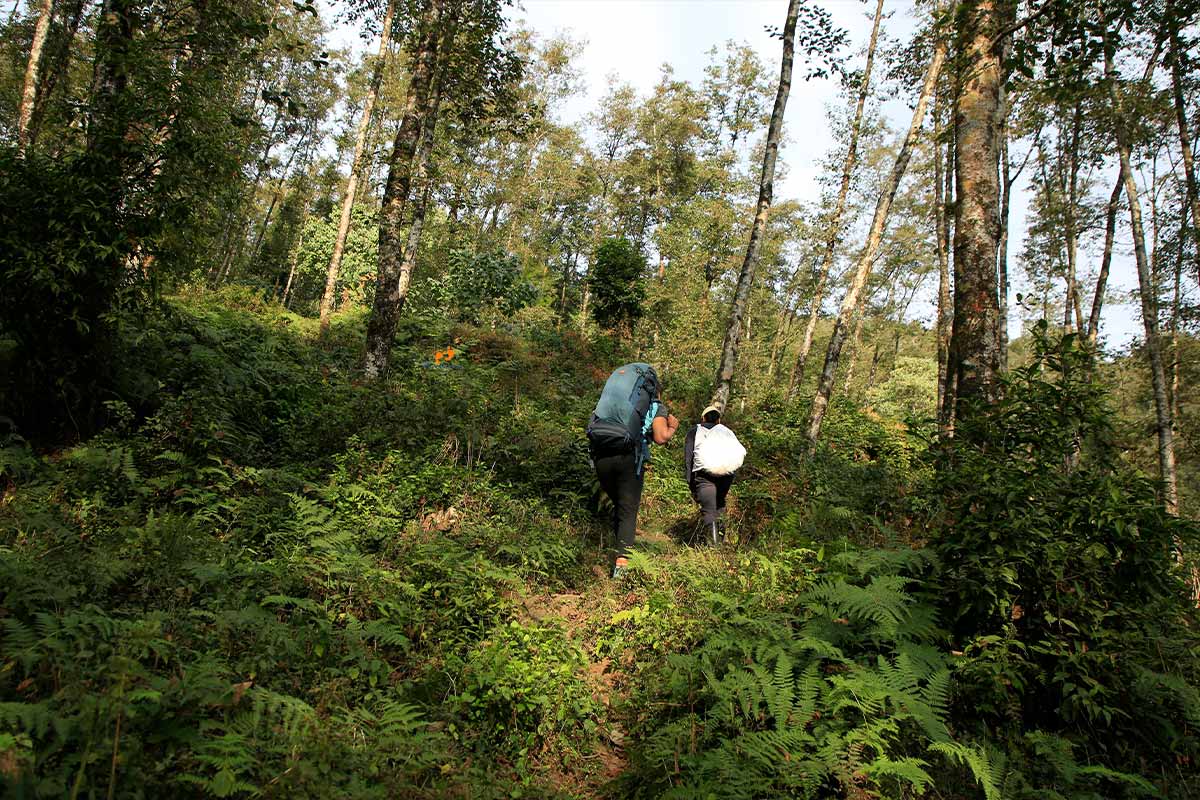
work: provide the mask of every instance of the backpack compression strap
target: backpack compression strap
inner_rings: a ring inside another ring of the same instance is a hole
[[[642,428],[642,439],[637,451],[636,474],[641,476],[645,462],[649,457],[649,442],[648,435],[652,429],[653,421],[656,416],[661,404],[658,400],[652,400],[644,418]]]

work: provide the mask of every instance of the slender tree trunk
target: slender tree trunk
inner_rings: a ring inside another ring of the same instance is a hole
[[[1100,267],[1086,333],[1086,338],[1089,348],[1094,351],[1098,336],[1101,315],[1111,264],[1115,235],[1117,211],[1124,184],[1123,176],[1119,176],[1112,190],[1106,211],[1105,239]]]
[[[1185,250],[1184,244],[1187,236],[1185,217],[1181,214],[1180,232],[1176,244],[1176,255],[1174,267],[1173,296],[1170,330],[1171,338],[1171,384],[1170,399],[1172,424],[1176,424],[1180,417],[1180,353],[1179,322],[1181,310],[1182,269]]]
[[[940,434],[945,435],[949,434],[946,398],[948,392],[947,379],[948,351],[951,328],[952,306],[949,261],[949,220],[953,191],[953,146],[947,142],[945,154],[945,175],[942,174],[942,159],[940,153],[935,154],[935,216],[939,272],[936,331],[938,380],[937,385],[937,413]]]
[[[51,24],[53,13],[53,0],[42,0],[39,9],[39,14],[34,30],[30,53],[28,57],[18,115],[18,137],[17,144],[18,154],[24,154],[30,138],[30,124],[33,114],[37,92],[39,71],[42,55]]]
[[[68,72],[72,49],[83,15],[86,0],[71,0],[64,13],[64,28],[57,44],[46,56],[48,69],[42,71],[42,77],[39,81],[31,118],[28,127],[28,148],[35,148],[47,106],[58,84]]]
[[[998,316],[997,324],[999,369],[1005,373],[1008,368],[1007,354],[1009,345],[1008,326],[1008,249],[1010,214],[1010,204],[1012,181],[1010,177],[1011,169],[1009,159],[1009,140],[1007,120],[1009,110],[1006,106],[1001,123],[1001,137],[1000,162],[1002,169],[1002,187],[999,218],[1000,230],[998,246],[997,268]]]
[[[839,239],[853,172],[857,162],[857,150],[865,104],[868,97],[874,57],[883,10],[883,0],[877,0],[872,29],[869,41],[863,75],[857,94],[855,114],[850,131],[850,137],[841,175],[841,181],[828,236],[819,269],[804,334],[796,360],[789,379],[788,399],[793,399],[803,378],[806,365],[811,349],[828,279],[833,263]]]
[[[1160,476],[1164,484],[1164,503],[1169,514],[1178,514],[1178,502],[1171,408],[1158,324],[1155,293],[1147,257],[1139,196],[1131,165],[1130,146],[1125,129],[1113,62],[1112,46],[1106,31],[1104,46],[1104,63],[1105,75],[1115,115],[1114,126],[1121,167],[1121,174],[1130,211],[1130,218],[1133,235],[1135,260],[1137,266],[1142,315],[1146,340],[1145,346],[1150,365],[1155,408]]]
[[[319,310],[320,332],[322,336],[328,331],[330,314],[357,190],[358,178],[373,113],[381,85],[391,37],[395,0],[389,0],[383,18],[378,55],[372,69],[371,78],[359,123],[349,175],[343,196],[338,228],[331,259],[327,269],[327,279]]]
[[[872,358],[866,386],[868,390],[874,387],[880,360],[880,345],[877,337],[873,350]]]
[[[130,147],[126,140],[129,122],[120,102],[128,86],[128,70],[131,60],[130,54],[134,37],[134,9],[132,0],[103,0],[95,38],[97,52],[93,72],[93,96],[87,123],[87,151],[93,154],[103,154],[115,176],[123,171]]]
[[[1181,62],[1182,55],[1179,44],[1179,20],[1167,20],[1170,31],[1172,78],[1172,89],[1177,127],[1183,162],[1187,200],[1191,215],[1191,226],[1189,230],[1195,247],[1195,252],[1200,256],[1200,189],[1198,189],[1187,111],[1182,85]],[[1200,258],[1198,258],[1197,279],[1200,280]]]
[[[1067,271],[1067,290],[1065,298],[1064,327],[1067,331],[1075,330],[1082,331],[1083,325],[1082,312],[1077,283],[1077,223],[1079,152],[1082,123],[1082,103],[1077,103],[1074,110],[1069,154],[1067,159],[1069,166],[1067,194],[1067,215],[1065,235],[1066,241]]]
[[[998,373],[1000,368],[999,313],[996,273],[999,231],[999,187],[998,160],[1001,103],[1003,36],[995,35],[1012,23],[1016,6],[1009,0],[967,0],[960,9],[962,28],[960,49],[964,55],[963,71],[959,75],[955,110],[956,192],[954,247],[954,317],[949,351],[948,382],[954,383],[955,416],[961,418],[965,403],[975,400],[994,401],[999,390]]]
[[[431,172],[431,167],[435,138],[435,130],[442,96],[440,76],[435,76],[433,88],[433,96],[420,146],[420,156],[414,176],[414,185],[423,185],[423,191],[419,198],[412,204],[412,218],[400,267],[398,283],[401,305],[406,298],[410,287],[427,210],[434,186],[434,177]]]
[[[760,245],[773,195],[773,184],[783,118],[790,89],[796,29],[800,0],[790,0],[783,35],[783,51],[780,75],[773,111],[769,124],[760,180],[758,200],[745,256],[735,291],[712,398],[712,404],[724,409],[729,400],[742,331],[742,320],[748,305]]]
[[[421,15],[421,32],[415,55],[401,124],[395,139],[383,201],[379,238],[379,263],[374,301],[368,326],[364,371],[368,379],[376,379],[385,375],[390,359],[392,341],[407,288],[400,283],[406,237],[402,236],[404,218],[419,154],[418,150],[433,99],[430,89],[437,61],[439,38],[444,0],[428,0]]]
[[[856,359],[861,340],[863,325],[866,314],[864,308],[860,308],[855,315],[853,332],[850,338],[850,345],[848,349],[847,365],[842,390],[844,395],[849,392],[855,373]]]
[[[304,137],[296,144],[284,165],[267,211],[256,235],[254,244],[251,249],[252,257],[252,263],[256,263],[261,255],[261,246],[275,210],[286,194],[285,186],[287,181],[288,175],[296,156],[304,145],[304,140],[307,136],[307,132]]]
[[[297,242],[290,259],[289,271],[284,290],[281,299],[281,303],[285,309],[288,308],[289,301],[300,251],[302,249],[304,240],[304,226],[308,212],[307,204],[302,215],[301,230]]]
[[[830,397],[841,351],[847,335],[850,321],[857,309],[884,232],[891,206],[910,159],[913,147],[924,118],[927,105],[936,85],[946,54],[945,38],[938,35],[932,57],[927,69],[922,89],[909,128],[894,164],[887,184],[879,198],[868,237],[851,282],[841,305],[828,346],[824,365],[813,402],[808,423],[807,436],[810,448],[817,442]]]

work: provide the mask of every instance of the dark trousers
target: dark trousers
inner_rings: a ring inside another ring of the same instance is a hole
[[[693,496],[701,508],[703,522],[706,527],[719,522],[724,515],[727,494],[733,481],[733,475],[714,476],[706,472],[694,472],[690,488]]]
[[[644,474],[637,474],[636,454],[632,453],[593,457],[600,485],[614,504],[613,528],[618,557],[625,557],[634,543],[636,532],[636,521],[644,480]]]

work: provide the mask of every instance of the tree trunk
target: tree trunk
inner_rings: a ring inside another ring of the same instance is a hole
[[[965,57],[958,78],[955,113],[956,195],[954,245],[954,316],[948,358],[948,382],[954,384],[954,395],[947,398],[955,405],[955,416],[961,418],[965,404],[975,400],[995,401],[999,388],[997,377],[1000,369],[999,312],[996,272],[999,231],[999,189],[998,154],[1001,102],[1003,37],[995,34],[1010,25],[1016,8],[1009,0],[967,0],[960,11],[963,22],[960,49]]]
[[[1077,216],[1078,192],[1079,151],[1082,123],[1082,104],[1077,102],[1073,114],[1070,150],[1068,157],[1069,171],[1067,193],[1067,215],[1065,235],[1066,239],[1067,273],[1064,318],[1064,330],[1082,331],[1083,325],[1082,313],[1077,284]]]
[[[413,60],[414,66],[407,91],[405,109],[392,152],[381,214],[379,238],[379,263],[373,307],[368,325],[364,371],[368,379],[377,379],[386,373],[390,358],[392,341],[407,288],[400,284],[406,237],[402,235],[404,218],[418,157],[418,151],[433,99],[430,89],[437,60],[443,0],[428,0],[421,15],[420,37]]]
[[[807,436],[810,448],[816,443],[831,393],[840,355],[852,317],[858,310],[863,291],[882,238],[891,206],[910,159],[913,147],[924,118],[927,105],[936,85],[946,54],[944,37],[939,36],[925,76],[924,82],[909,128],[894,164],[886,187],[879,198],[866,244],[858,262],[853,278],[841,305],[828,346],[824,365],[813,402],[808,423]]]
[[[1123,189],[1123,176],[1119,176],[1113,188],[1107,207],[1105,237],[1101,264],[1097,281],[1086,333],[1086,340],[1090,349],[1094,350],[1097,341],[1101,314],[1112,258],[1118,206]]]
[[[1009,109],[1005,108],[1001,123],[1001,145],[1000,156],[1002,168],[1002,187],[999,217],[1000,232],[998,246],[997,269],[998,317],[997,324],[999,368],[1004,373],[1008,368],[1007,350],[1009,345],[1008,326],[1008,250],[1011,190],[1012,184],[1008,145],[1009,141],[1007,119]]]
[[[829,274],[832,268],[837,245],[840,239],[841,221],[845,211],[853,172],[857,162],[857,148],[865,105],[868,95],[879,29],[883,11],[883,0],[877,0],[872,29],[869,41],[863,75],[857,95],[855,114],[850,131],[850,138],[843,166],[839,191],[815,286],[803,339],[789,381],[788,398],[793,399],[803,378],[804,371],[810,352]]]
[[[1178,502],[1173,435],[1173,424],[1159,331],[1154,287],[1147,258],[1139,197],[1131,166],[1130,146],[1125,129],[1119,94],[1117,89],[1112,47],[1106,30],[1104,46],[1104,70],[1115,116],[1114,129],[1119,154],[1122,180],[1129,205],[1143,321],[1146,340],[1145,347],[1150,365],[1155,408],[1160,476],[1164,484],[1164,503],[1169,514],[1178,514]]]
[[[866,384],[866,388],[869,390],[874,387],[880,359],[880,345],[877,337],[875,343],[869,372]]]
[[[1180,353],[1179,322],[1181,311],[1182,268],[1185,250],[1184,244],[1187,237],[1185,215],[1181,214],[1180,229],[1176,244],[1176,255],[1173,273],[1173,297],[1170,329],[1171,339],[1171,375],[1170,402],[1172,423],[1180,419]]]
[[[940,434],[945,435],[949,434],[949,418],[946,400],[948,392],[948,352],[952,315],[952,306],[949,261],[949,216],[953,201],[953,147],[948,141],[945,156],[945,175],[942,174],[942,161],[939,153],[935,157],[935,215],[939,271],[936,330],[938,372],[937,391],[937,413]]]
[[[329,327],[329,319],[355,199],[361,162],[371,124],[373,109],[378,97],[390,42],[395,0],[389,0],[383,18],[380,43],[376,61],[372,68],[371,78],[358,128],[354,151],[350,167],[350,171],[343,197],[338,229],[330,262],[328,266],[326,283],[319,310],[320,335],[325,335]]]
[[[28,133],[28,147],[35,147],[47,105],[56,87],[68,72],[72,47],[78,32],[83,16],[85,0],[72,0],[64,12],[64,29],[57,45],[46,55],[48,68],[43,71],[38,87]]]
[[[53,0],[42,0],[39,10],[39,14],[34,30],[31,48],[27,63],[18,115],[18,134],[17,147],[18,153],[23,155],[29,142],[30,128],[37,92],[39,68],[44,47],[50,28],[53,12]]]
[[[434,185],[433,176],[430,169],[435,139],[435,131],[442,95],[439,76],[435,76],[434,84],[432,89],[433,95],[420,146],[420,156],[414,176],[414,185],[423,185],[423,191],[419,198],[412,204],[412,217],[400,267],[398,282],[399,298],[402,307],[410,287],[427,209]]]
[[[258,229],[254,244],[251,249],[252,257],[252,263],[257,263],[261,256],[261,249],[264,238],[274,213],[287,193],[285,188],[288,176],[296,156],[304,145],[304,140],[309,135],[307,131],[293,148],[287,160],[284,164],[269,206],[263,220]],[[306,151],[305,160],[309,157]]]
[[[302,249],[304,240],[304,226],[307,220],[308,210],[307,203],[301,217],[301,230],[296,244],[290,259],[289,272],[281,299],[281,303],[286,310],[288,306],[291,292],[300,251]]]
[[[87,122],[87,151],[91,154],[102,154],[112,175],[120,176],[131,147],[125,140],[129,122],[122,108],[121,99],[126,90],[134,35],[134,10],[132,0],[104,0],[100,10],[95,39],[97,54],[94,62],[92,96]]]
[[[853,332],[850,338],[850,345],[848,349],[847,365],[842,390],[844,394],[848,394],[854,377],[857,355],[860,345],[864,319],[866,315],[865,309],[861,308],[855,316]]]
[[[768,129],[755,216],[752,224],[749,241],[734,296],[711,403],[724,410],[730,396],[731,386],[738,355],[742,324],[753,282],[758,252],[773,194],[773,183],[783,117],[790,90],[796,28],[800,0],[790,0],[783,35],[783,51],[780,75],[774,106]]]
[[[1184,171],[1187,200],[1191,215],[1190,233],[1194,244],[1196,253],[1200,255],[1200,192],[1198,188],[1186,107],[1183,91],[1180,60],[1182,56],[1179,49],[1178,20],[1168,20],[1167,24],[1170,28],[1171,57],[1172,67],[1172,88],[1177,128],[1181,149]],[[1200,259],[1198,259],[1197,279],[1200,280]]]

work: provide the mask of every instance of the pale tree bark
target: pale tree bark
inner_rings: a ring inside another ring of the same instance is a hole
[[[46,109],[57,85],[67,75],[73,46],[84,14],[85,0],[72,0],[59,10],[64,20],[62,32],[57,45],[44,55],[47,69],[39,70],[41,74],[27,133],[27,148],[35,148]]]
[[[325,335],[329,327],[329,320],[357,189],[361,162],[371,124],[373,111],[381,85],[391,38],[395,0],[389,0],[383,18],[378,55],[372,69],[371,78],[359,123],[349,175],[343,196],[338,228],[331,259],[327,269],[327,279],[319,310],[320,335]]]
[[[1100,321],[1110,270],[1115,237],[1116,221],[1120,198],[1124,187],[1123,176],[1119,171],[1106,210],[1106,231],[1101,263],[1091,309],[1085,338],[1090,350],[1094,353],[1099,331]],[[1149,81],[1157,64],[1161,43],[1156,43],[1155,49],[1143,72],[1142,80],[1144,84]]]
[[[1129,208],[1145,337],[1145,347],[1150,366],[1155,409],[1160,477],[1164,485],[1164,504],[1169,514],[1178,514],[1178,499],[1171,408],[1163,359],[1162,344],[1158,328],[1158,314],[1153,282],[1147,257],[1139,196],[1131,165],[1131,146],[1125,129],[1113,58],[1112,45],[1105,30],[1104,55],[1105,76],[1114,112],[1114,131],[1117,144],[1122,178]]]
[[[18,137],[17,146],[18,154],[23,155],[28,145],[30,130],[30,122],[32,118],[37,94],[38,80],[41,59],[53,15],[53,0],[42,0],[34,30],[31,48],[27,63],[18,115]]]
[[[413,66],[400,127],[395,138],[383,200],[379,237],[379,262],[373,308],[368,324],[364,371],[368,379],[376,379],[385,375],[390,360],[392,340],[408,287],[401,285],[401,270],[407,236],[403,236],[403,224],[419,155],[418,151],[433,99],[431,88],[437,59],[444,0],[428,0],[421,14],[420,37],[412,60]]]
[[[822,259],[819,267],[804,334],[789,380],[788,398],[793,399],[803,378],[804,371],[811,349],[829,276],[839,240],[852,177],[857,161],[857,150],[866,101],[869,95],[870,80],[883,10],[883,0],[877,1],[862,79],[858,89],[855,112],[850,131],[850,137],[841,175],[839,190]]]
[[[864,319],[866,315],[864,308],[859,308],[858,312],[855,314],[853,332],[850,338],[850,345],[848,349],[847,365],[843,383],[842,391],[844,395],[849,392],[855,373],[855,368],[857,361],[857,354],[860,346]]]
[[[956,195],[954,245],[954,313],[947,368],[947,402],[953,404],[955,417],[961,419],[965,404],[975,400],[995,401],[999,390],[998,376],[1000,368],[999,311],[996,266],[998,253],[1000,180],[998,166],[1004,37],[996,34],[1011,25],[1016,7],[1010,0],[969,0],[961,6],[960,48],[963,54],[962,72],[958,76],[955,110]]]
[[[1200,192],[1198,188],[1185,100],[1182,87],[1181,62],[1182,54],[1179,47],[1178,20],[1167,20],[1170,29],[1172,88],[1177,129],[1180,142],[1184,171],[1187,200],[1191,215],[1191,225],[1189,231],[1194,243],[1196,252],[1200,254]],[[1196,278],[1200,279],[1200,260],[1198,261]]]
[[[942,174],[942,159],[940,153],[935,154],[935,217],[939,272],[936,329],[938,379],[937,384],[937,414],[940,432],[945,435],[949,432],[945,398],[948,392],[947,379],[948,353],[952,316],[952,305],[949,260],[950,241],[949,234],[949,225],[950,210],[953,204],[953,145],[947,142],[945,154],[945,175]]]
[[[768,129],[755,214],[751,228],[749,241],[736,287],[711,402],[723,410],[729,400],[742,332],[742,321],[748,305],[760,245],[773,195],[773,184],[783,118],[790,90],[795,42],[795,36],[800,0],[790,0],[783,35],[782,61],[776,97]]]
[[[423,187],[423,192],[412,204],[412,212],[408,235],[401,262],[398,282],[401,304],[406,299],[411,283],[421,236],[428,206],[434,184],[431,168],[435,137],[435,132],[442,95],[439,77],[435,77],[432,92],[433,96],[419,148],[419,157],[414,176],[414,185]]]
[[[289,301],[300,251],[302,250],[304,241],[304,222],[307,218],[309,207],[307,202],[301,215],[301,229],[290,259],[289,271],[284,290],[281,299],[281,303],[284,308],[288,308]]]
[[[1100,267],[1085,337],[1089,348],[1093,353],[1097,342],[1101,316],[1110,270],[1115,236],[1116,216],[1124,184],[1122,176],[1118,176],[1110,196],[1106,211],[1105,239]]]
[[[836,319],[808,420],[807,435],[810,448],[816,443],[831,394],[840,356],[853,315],[857,312],[864,289],[883,236],[891,206],[910,159],[914,144],[923,122],[927,105],[936,85],[946,54],[945,37],[938,35],[935,40],[935,48],[926,72],[922,89],[908,130],[894,164],[888,181],[878,200],[869,234]]]

